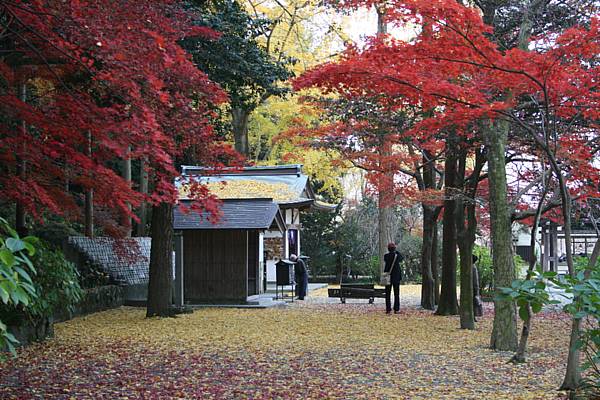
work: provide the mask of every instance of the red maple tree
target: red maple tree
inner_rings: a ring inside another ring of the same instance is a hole
[[[0,35],[3,51],[0,57],[0,162],[3,168],[0,178],[0,197],[21,205],[27,212],[39,218],[45,211],[77,218],[81,215],[81,193],[93,188],[94,204],[135,217],[130,209],[145,201],[155,203],[176,201],[174,177],[178,175],[174,162],[185,157],[196,162],[217,166],[234,154],[213,131],[211,125],[215,106],[227,99],[225,93],[196,67],[178,43],[183,37],[197,35],[216,37],[218,33],[192,24],[192,16],[175,1],[152,1],[136,2],[120,0],[64,1],[15,1],[2,2],[1,11],[3,16]],[[150,195],[141,194],[116,172],[113,166],[115,160],[127,158],[144,160],[153,183]],[[217,204],[207,191],[197,190],[198,204],[215,212]]]

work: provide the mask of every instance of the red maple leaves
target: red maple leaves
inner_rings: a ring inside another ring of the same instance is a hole
[[[0,150],[4,172],[0,177],[0,197],[23,203],[28,212],[38,215],[45,210],[55,213],[78,213],[79,192],[94,188],[96,204],[129,213],[128,203],[135,207],[144,197],[121,178],[112,165],[117,158],[144,159],[153,183],[153,191],[146,199],[155,202],[175,200],[173,180],[177,174],[174,161],[184,155],[199,163],[218,165],[235,154],[216,135],[211,126],[215,106],[227,99],[225,93],[202,72],[198,70],[178,43],[183,37],[197,35],[217,37],[217,32],[193,25],[191,13],[174,1],[151,1],[94,0],[90,1],[13,1],[0,6],[9,19],[1,38],[7,45],[6,57],[0,58]],[[26,173],[17,173],[19,165],[25,165]],[[86,148],[91,142],[92,156],[87,155]],[[25,97],[19,92],[26,88]]]

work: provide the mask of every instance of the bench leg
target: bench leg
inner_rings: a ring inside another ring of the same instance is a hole
[[[374,298],[372,297],[370,298],[369,299],[369,304],[373,304],[374,302]]]
[[[343,298],[340,298],[342,304],[345,304],[346,303],[346,299],[342,297]]]

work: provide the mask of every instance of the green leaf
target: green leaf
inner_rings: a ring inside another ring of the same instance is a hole
[[[9,300],[9,294],[8,290],[5,289],[3,284],[1,282],[0,284],[0,301],[1,299],[4,304],[7,304]]]
[[[12,238],[7,238],[5,243],[6,247],[12,251],[14,253],[18,252],[25,249],[25,244],[21,239],[17,239],[10,237]]]
[[[526,306],[524,307],[519,307],[519,317],[522,319],[520,320],[526,321],[529,317],[529,313]]]
[[[13,266],[15,262],[15,257],[12,252],[8,249],[6,248],[2,248],[4,249],[0,249],[0,260],[1,262],[9,267]]]
[[[538,313],[540,312],[542,308],[542,304],[540,303],[532,303],[531,306],[533,313]]]
[[[26,282],[32,282],[32,278],[30,276],[23,268],[16,266],[15,265],[14,269],[25,281]]]

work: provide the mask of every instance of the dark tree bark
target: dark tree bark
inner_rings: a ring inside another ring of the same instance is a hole
[[[250,115],[250,111],[240,107],[236,107],[231,109],[232,121],[232,129],[234,137],[234,146],[236,151],[245,156],[249,158],[248,124]]]
[[[456,198],[457,151],[456,132],[449,132],[446,141],[445,182],[445,193],[443,223],[443,237],[441,290],[440,301],[436,313],[438,315],[453,315],[458,314],[458,309],[456,281],[457,254],[456,229],[455,220]]]
[[[393,172],[389,172],[385,162],[392,152],[392,145],[386,134],[388,132],[381,132],[379,147],[380,157],[380,162],[379,166],[384,173],[384,177],[380,178],[378,189],[378,211],[379,257],[380,277],[384,270],[384,255],[388,252],[387,244],[393,240],[391,231],[391,227],[393,214],[391,207],[394,200],[392,191],[393,179]],[[384,34],[387,32],[387,25],[385,21],[385,11],[377,8],[377,35]]]
[[[460,307],[459,312],[461,329],[467,329],[471,330],[475,328],[474,317],[473,293],[472,254],[475,241],[477,222],[475,197],[482,168],[483,168],[484,160],[482,152],[478,150],[476,154],[475,166],[467,181],[465,181],[465,177],[467,156],[467,152],[465,149],[461,155],[457,186],[463,188],[463,195],[457,199],[457,210],[456,215],[458,246],[460,254]]]
[[[173,222],[173,205],[168,203],[162,203],[152,208],[151,232],[152,239],[147,302],[147,317],[158,316],[169,316],[172,299],[171,293],[172,283]]]
[[[431,206],[423,205],[423,240],[421,256],[422,281],[421,300],[421,306],[426,309],[431,310],[435,310],[435,306],[436,302],[435,297],[435,282],[432,265],[433,242],[434,230],[437,229],[435,220],[434,219],[434,211]]]
[[[433,272],[435,267],[432,264],[433,259],[432,255],[435,250],[433,246],[434,242],[434,232],[437,228],[437,214],[434,206],[422,203],[423,215],[423,240],[421,256],[422,292],[421,293],[421,306],[426,309],[435,310],[436,301],[435,294],[435,277]],[[435,178],[433,158],[430,152],[424,151],[422,159],[423,163],[422,181],[419,186],[425,189],[431,189],[435,188]]]
[[[438,207],[435,216],[435,221],[433,232],[432,243],[431,264],[432,272],[434,279],[434,288],[435,304],[438,305],[440,301],[440,293],[441,279],[439,269],[438,245],[439,231],[437,220],[441,211],[441,207]]]

